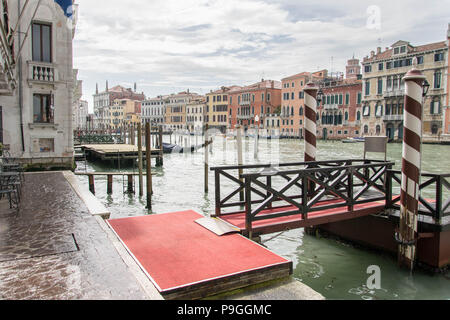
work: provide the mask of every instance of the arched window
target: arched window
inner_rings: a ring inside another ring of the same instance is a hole
[[[381,133],[381,127],[382,126],[378,125],[376,127],[376,135],[380,135]]]
[[[364,128],[364,134],[368,134],[369,130],[369,129],[368,125],[365,125]]]
[[[357,113],[357,121],[360,121],[361,119],[361,113],[359,110]]]
[[[344,117],[345,121],[347,121],[349,120],[349,116],[348,112],[345,112],[345,117],[344,115],[345,119]]]
[[[300,107],[299,111],[299,115],[302,116],[303,114],[303,107]]]

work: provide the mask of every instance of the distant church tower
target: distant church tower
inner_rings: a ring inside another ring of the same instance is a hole
[[[359,62],[359,59],[355,59],[353,55],[353,58],[349,60],[348,60],[346,68],[346,79],[356,79],[359,77],[357,76],[361,74],[361,66]]]

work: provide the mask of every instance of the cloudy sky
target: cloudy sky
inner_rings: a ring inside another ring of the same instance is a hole
[[[92,111],[92,97],[97,82],[101,91],[105,90],[105,80],[109,81],[110,87],[120,84],[131,88],[135,81],[139,90],[151,97],[189,89],[194,92],[204,94],[223,85],[245,85],[257,82],[262,78],[280,80],[284,77],[301,72],[325,69],[332,71],[343,71],[347,60],[353,56],[361,59],[379,46],[384,49],[400,39],[410,41],[413,46],[445,40],[450,16],[450,0],[406,1],[363,1],[335,0],[315,1],[293,0],[150,0],[76,0],[79,5],[77,30],[74,42],[74,68],[79,69],[79,77],[83,82],[83,98],[88,101]]]

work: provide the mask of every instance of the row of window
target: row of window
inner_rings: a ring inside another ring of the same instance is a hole
[[[295,86],[295,82],[289,83],[287,82],[283,84],[283,87],[286,88],[290,88],[290,85],[293,89]],[[303,88],[304,83],[302,80],[300,83],[301,88],[302,86]]]
[[[387,70],[394,68],[399,68],[409,66],[411,66],[413,58],[407,58],[403,59],[397,59],[393,61],[390,61],[378,63],[378,71],[383,71],[385,66]],[[444,52],[439,52],[434,55],[434,62],[444,61]],[[420,65],[424,63],[424,57],[423,55],[421,56],[416,56],[418,65]],[[373,72],[372,71],[372,65],[366,65],[363,70],[367,73]]]
[[[227,102],[228,100],[228,95],[216,95],[218,96],[213,96],[213,102]],[[207,96],[206,101],[207,102],[209,102],[209,96]]]
[[[290,92],[292,93],[283,93],[283,100],[287,101],[288,100],[295,100],[295,92]],[[304,99],[304,91],[300,91],[298,97],[298,99]]]
[[[401,80],[405,75],[398,75],[394,76],[388,76],[386,79],[386,91],[400,90],[404,90],[404,81]],[[442,73],[440,70],[436,70],[433,76],[433,89],[442,89]],[[383,85],[384,83],[383,78],[377,78],[377,94],[379,95],[383,94]],[[371,83],[370,80],[366,80],[364,88],[365,87],[364,91],[366,96],[370,96],[370,87]]]

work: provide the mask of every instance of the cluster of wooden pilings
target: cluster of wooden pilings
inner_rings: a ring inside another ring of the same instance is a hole
[[[134,176],[138,176],[139,179],[138,190],[140,198],[144,195],[144,181],[143,177],[146,176],[147,204],[147,208],[151,210],[151,199],[153,191],[152,186],[151,160],[152,154],[152,146],[157,147],[158,155],[156,158],[156,166],[163,166],[163,131],[161,126],[157,127],[157,130],[151,130],[153,129],[149,123],[145,123],[145,128],[142,128],[141,122],[136,125],[129,126],[119,134],[123,134],[123,141],[130,145],[137,146],[138,151],[137,153],[138,173],[130,172],[119,172],[95,173],[89,172],[81,173],[77,173],[77,175],[84,175],[89,177],[89,190],[95,195],[95,176],[107,176],[107,194],[113,194],[113,177],[118,176],[127,177],[127,188],[123,190],[128,193],[135,193],[134,182]],[[144,144],[145,141],[145,160],[143,150]],[[144,173],[144,160],[146,164]],[[102,154],[108,153],[103,150]]]

